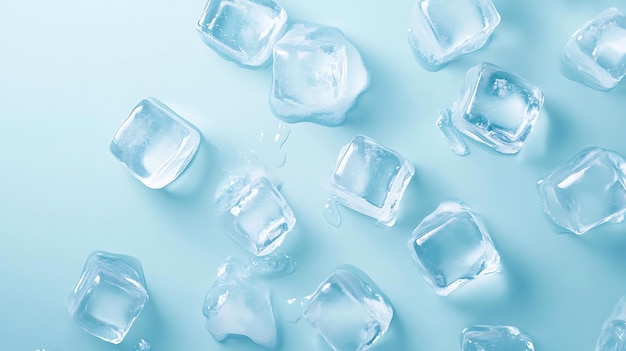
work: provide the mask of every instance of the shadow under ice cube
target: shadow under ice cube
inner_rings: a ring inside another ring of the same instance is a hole
[[[68,298],[68,311],[76,323],[87,332],[105,341],[118,344],[123,340],[132,325],[148,301],[148,295],[142,269],[141,264],[136,258],[129,256],[96,251],[87,258],[82,274],[76,286]]]
[[[197,29],[203,41],[221,55],[244,66],[257,67],[266,64],[272,52],[273,47],[283,34],[287,26],[287,14],[281,6],[272,0],[209,0],[197,25]]]
[[[587,147],[554,170],[546,177],[538,182],[544,212],[548,219],[561,229],[575,234],[580,235],[606,222],[621,222],[626,212],[626,162],[619,154],[596,147]]]
[[[626,17],[617,9],[612,7],[607,9],[585,24],[570,37],[563,49],[561,59],[561,72],[567,78],[598,90],[608,91],[614,88],[626,74]]]
[[[626,297],[622,297],[616,305],[610,317],[606,320],[602,326],[601,332],[596,345],[595,351],[621,351],[626,350]]]
[[[369,83],[369,77],[358,50],[349,42],[339,28],[310,24],[299,23],[294,25],[274,47],[273,56],[273,80],[270,96],[270,105],[275,115],[286,122],[292,123],[306,121],[328,126],[337,126],[343,124],[347,113],[352,107],[356,99],[366,88]]]
[[[456,101],[450,109],[442,112],[437,123],[453,152],[462,156],[470,153],[463,139],[463,135],[496,151],[503,154],[515,154],[519,152],[533,128],[536,122],[543,104],[543,94],[536,86],[515,74],[506,71],[495,65],[487,63],[483,63],[468,70],[462,89]]]
[[[531,338],[528,334],[516,327],[510,326],[476,325],[464,329],[461,334],[461,351],[534,351],[534,346]]]
[[[476,51],[484,46],[500,22],[500,16],[491,0],[416,0],[413,5],[411,25],[409,29],[409,40],[415,56],[424,68],[433,71],[439,70],[445,64],[459,57]]]
[[[325,280],[318,287],[304,305],[303,318],[311,324],[335,351],[364,351],[369,349],[388,329],[393,316],[393,309],[391,304],[375,283],[362,271],[352,265],[344,265],[339,267]]]
[[[463,285],[483,275],[500,271],[500,258],[488,233],[469,208],[459,202],[443,202],[414,229],[413,235],[408,242],[409,249],[417,266],[421,269],[422,274],[425,279],[435,290],[438,295],[447,295]]]
[[[153,98],[147,98],[140,102],[118,129],[110,145],[110,151],[128,170],[135,177],[148,187],[154,189],[161,189],[176,179],[185,169],[195,155],[202,137],[195,127],[174,112],[161,102]]]

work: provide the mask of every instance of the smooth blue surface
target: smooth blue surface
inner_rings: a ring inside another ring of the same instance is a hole
[[[593,350],[604,321],[626,289],[626,224],[599,227],[582,236],[554,234],[542,212],[536,182],[584,146],[594,144],[626,155],[625,121],[626,87],[621,84],[609,92],[600,92],[564,78],[559,71],[560,54],[566,39],[584,23],[611,5],[626,11],[624,4],[614,0],[494,1],[503,19],[487,47],[434,73],[423,70],[414,60],[407,39],[411,2],[282,0],[281,4],[293,19],[338,26],[360,50],[372,81],[341,128],[329,128],[307,123],[294,124],[284,148],[287,156],[285,166],[272,172],[283,182],[281,190],[299,221],[281,247],[299,263],[294,275],[270,281],[278,320],[285,321],[291,312],[285,300],[308,295],[340,264],[351,263],[366,272],[388,296],[396,311],[389,329],[372,350],[459,350],[458,333],[469,324],[515,325],[529,333],[538,350]],[[217,343],[204,327],[202,300],[226,255],[248,255],[219,227],[213,203],[216,184],[221,180],[221,166],[216,162],[220,145],[232,144],[246,151],[258,147],[260,134],[272,135],[279,125],[268,106],[272,69],[247,70],[219,56],[199,40],[195,26],[204,8],[205,1],[108,0],[52,2],[27,0],[3,2],[0,18],[0,115],[3,121],[0,131],[0,204],[0,252],[2,349],[32,351],[40,347],[63,351],[128,351],[141,337],[151,342],[154,350],[260,350],[252,344]],[[467,69],[485,60],[515,72],[537,85],[545,94],[544,114],[518,156],[498,156],[474,147],[468,157],[452,155],[435,124],[439,111],[455,100]],[[437,296],[417,272],[405,244],[413,228],[441,202],[452,197],[462,200],[480,215],[502,257],[503,271],[445,297]],[[364,134],[399,152],[417,168],[401,204],[396,225],[390,228],[377,226],[372,219],[351,211],[342,211],[343,223],[338,231],[324,221],[322,211],[328,196],[326,186],[340,148],[358,134]],[[146,96],[155,96],[202,131],[205,139],[184,176],[162,191],[151,191],[131,176],[109,153],[108,146],[116,129],[135,104]],[[151,299],[119,347],[95,338],[76,326],[67,312],[66,300],[81,272],[85,257],[96,249],[128,254],[141,259]],[[317,350],[325,344],[305,322],[280,324],[278,350]]]

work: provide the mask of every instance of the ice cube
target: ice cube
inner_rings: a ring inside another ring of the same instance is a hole
[[[200,144],[201,136],[195,127],[186,121],[158,100],[153,98],[148,98],[141,101],[133,110],[117,131],[110,145],[110,151],[128,170],[134,176],[148,187],[155,189],[162,188],[176,179],[185,169],[194,156]]]
[[[595,350],[598,351],[621,351],[626,350],[626,296],[623,296],[617,303],[610,317],[605,322],[602,327]]]
[[[561,60],[561,73],[570,80],[576,81],[592,88],[605,91],[613,89],[626,74],[626,17],[617,9],[612,7],[607,9],[585,24],[571,36],[563,48]]]
[[[366,88],[369,82],[369,77],[358,50],[350,43],[338,28],[311,24],[298,23],[294,25],[275,46],[273,52],[273,82],[270,95],[270,105],[275,115],[286,122],[292,123],[306,121],[328,126],[337,126],[343,124],[347,113],[353,105],[356,99]]]
[[[265,65],[271,55],[273,46],[284,33],[287,27],[287,15],[284,9],[273,0],[209,0],[197,25],[197,29],[203,41],[222,56],[247,67],[257,67]]]
[[[441,69],[445,64],[459,57],[476,51],[484,46],[500,22],[500,16],[491,0],[417,0],[413,4],[411,25],[409,29],[409,40],[415,56],[423,67],[429,70],[434,71]]]
[[[345,206],[375,219],[384,225],[391,226],[395,223],[399,203],[414,173],[414,167],[410,162],[394,151],[363,135],[356,135],[348,145],[344,146],[340,152],[328,186],[330,197]]]
[[[344,265],[339,267],[326,279],[322,282],[308,300],[304,303],[303,318],[311,324],[335,351],[364,351],[369,349],[388,329],[393,316],[393,310],[391,304],[375,283],[362,271],[352,265]]]
[[[501,271],[500,258],[487,231],[468,207],[460,202],[448,201],[442,203],[416,227],[411,238],[407,243],[415,263],[419,267],[424,278],[435,290],[438,295],[447,295],[463,285],[485,274]]]
[[[269,254],[282,244],[287,234],[291,232],[296,222],[295,215],[282,195],[275,186],[266,176],[251,172],[236,172],[229,176],[225,180],[218,188],[216,195],[217,209],[227,223],[231,237],[244,248],[255,255],[260,256]]]
[[[515,74],[506,71],[495,65],[487,63],[483,63],[469,69],[459,96],[451,108],[442,113],[437,123],[453,151],[460,156],[468,153],[467,149],[462,143],[460,136],[462,134],[502,154],[517,154],[525,142],[536,122],[543,104],[543,94],[536,86]]]
[[[68,311],[76,323],[87,332],[101,339],[111,343],[118,344],[123,340],[130,328],[148,301],[148,296],[141,263],[134,257],[100,251],[96,251],[87,258],[82,274],[76,286],[68,298]]]
[[[563,164],[558,167],[538,183],[543,205],[543,210],[548,219],[554,223],[561,231],[566,231],[580,235],[606,222],[621,222],[626,212],[626,162],[619,154],[596,147],[586,147]]]
[[[462,351],[534,351],[534,346],[532,340],[528,334],[516,327],[512,326],[475,325],[474,325],[464,329],[461,334],[461,343]]]

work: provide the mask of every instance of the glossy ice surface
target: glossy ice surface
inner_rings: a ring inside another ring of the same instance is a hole
[[[305,23],[297,23],[292,26],[282,39],[278,41],[273,52],[273,80],[270,96],[270,105],[275,115],[285,121],[290,123],[306,121],[328,126],[337,126],[343,124],[346,118],[346,114],[352,107],[356,99],[366,88],[369,83],[369,77],[358,50],[348,40],[339,28]]]
[[[68,311],[78,326],[96,337],[114,344],[120,344],[149,299],[140,261],[133,257],[100,251],[96,251],[87,258],[80,279],[68,299]]]
[[[454,153],[463,156],[469,152],[462,138],[461,134],[502,154],[515,154],[519,152],[533,128],[536,122],[543,104],[543,93],[533,84],[515,74],[489,63],[483,63],[468,69],[460,94],[451,109],[442,112],[437,123]]]
[[[626,297],[621,297],[617,303],[612,313],[602,326],[600,335],[597,342],[595,350],[598,351],[622,351],[626,350]]]
[[[606,91],[614,88],[626,74],[626,18],[616,7],[610,7],[586,23],[571,36],[564,46],[561,59],[561,71],[568,78],[595,89]]]
[[[510,326],[480,325],[473,325],[463,330],[461,334],[461,351],[534,351],[534,346],[531,338],[528,334],[516,327]]]
[[[544,212],[549,220],[557,226],[559,231],[565,231],[580,235],[606,222],[621,222],[626,212],[626,161],[617,153],[596,147],[586,147],[538,182]]]
[[[413,5],[411,21],[409,29],[409,42],[418,61],[427,69],[433,71],[441,69],[445,64],[459,57],[473,52],[483,47],[500,22],[500,16],[491,0],[416,0]]]
[[[110,146],[110,150],[114,157],[124,164],[129,172],[148,187],[155,189],[163,188],[177,178],[185,169],[194,156],[200,144],[201,136],[195,127],[183,119],[161,102],[153,98],[148,98],[141,101],[132,111],[116,132]]]
[[[197,24],[197,29],[203,41],[223,56],[244,66],[257,67],[266,64],[271,55],[273,46],[283,34],[287,26],[287,14],[281,6],[272,0],[209,0]]]
[[[381,223],[391,227],[395,222],[398,207],[406,189],[414,173],[414,167],[410,162],[394,151],[365,136],[357,135],[348,145],[344,146],[340,152],[328,186],[331,199],[351,209],[376,219]]]
[[[488,233],[469,208],[458,202],[443,202],[414,229],[413,235],[408,242],[408,246],[415,262],[428,284],[432,286],[438,295],[447,295],[463,285],[483,275],[500,271],[500,258]]]
[[[304,304],[303,318],[313,326],[335,351],[366,351],[381,337],[387,332],[393,316],[393,309],[391,304],[375,283],[361,270],[351,265],[344,265],[339,267],[327,278],[323,281]]]

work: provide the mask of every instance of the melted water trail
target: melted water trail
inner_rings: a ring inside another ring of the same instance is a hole
[[[254,151],[260,159],[261,159],[271,168],[279,168],[285,165],[286,159],[286,155],[284,151],[283,146],[286,142],[290,134],[291,130],[286,124],[280,123],[275,129],[268,132],[262,132],[259,137],[259,142]]]
[[[329,198],[324,206],[323,215],[326,221],[334,227],[339,228],[341,224],[341,216],[338,203],[335,199]]]

